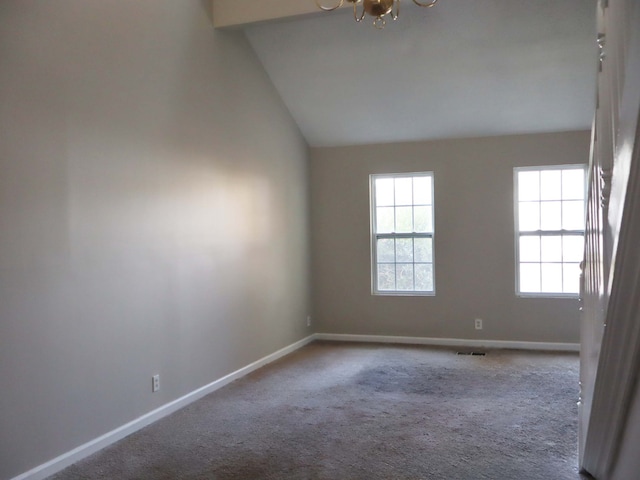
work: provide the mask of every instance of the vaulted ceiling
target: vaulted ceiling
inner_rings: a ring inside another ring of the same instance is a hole
[[[244,29],[250,42],[309,144],[313,146],[329,146],[588,129],[593,119],[597,62],[595,26],[596,0],[440,0],[434,8],[418,8],[410,0],[403,0],[399,19],[380,32],[367,23],[355,24],[352,9],[344,8],[329,14],[317,11],[313,0],[214,0],[214,21],[220,26],[230,25]]]

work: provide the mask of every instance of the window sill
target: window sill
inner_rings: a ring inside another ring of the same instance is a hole
[[[579,294],[573,294],[551,293],[516,293],[516,297],[520,298],[543,299],[572,299],[579,300]]]
[[[435,292],[395,292],[397,291],[389,292],[385,291],[385,292],[374,291],[371,296],[382,297],[435,297]]]

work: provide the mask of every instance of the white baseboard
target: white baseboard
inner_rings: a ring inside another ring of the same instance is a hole
[[[306,345],[314,340],[315,336],[311,335],[301,340],[252,363],[215,381],[169,403],[70,451],[59,456],[31,470],[19,475],[10,480],[42,480],[85,458],[141,429],[219,389],[232,382]]]
[[[528,350],[549,351],[576,352],[580,352],[580,345],[572,343],[556,343],[512,341],[459,339],[445,338],[414,337],[394,336],[366,335],[316,333],[313,339],[318,340],[352,342],[387,343],[441,346],[483,348]]]
[[[389,343],[440,346],[509,349],[579,352],[579,344],[482,340],[392,336],[339,334],[316,333],[271,354],[173,401],[101,436],[53,459],[10,480],[42,480],[104,448],[190,404],[236,380],[316,340],[349,342]]]

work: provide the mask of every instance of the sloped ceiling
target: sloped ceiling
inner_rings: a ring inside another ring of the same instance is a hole
[[[442,0],[431,9],[415,7],[409,0],[403,0],[400,18],[379,32],[368,23],[355,24],[349,8],[328,14],[309,15],[244,26],[247,36],[310,146],[329,146],[587,129],[593,119],[597,62],[595,24],[596,0]],[[296,0],[312,4],[314,0]]]

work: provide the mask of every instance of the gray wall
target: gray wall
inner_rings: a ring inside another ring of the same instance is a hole
[[[308,168],[307,147],[242,34],[214,32],[208,13],[209,1],[3,0],[0,6],[0,480],[11,478],[308,335]],[[161,374],[161,392],[151,394],[151,375]]]
[[[518,298],[515,294],[515,255],[513,199],[513,167],[520,166],[587,163],[590,143],[589,131],[551,134],[514,136],[339,148],[315,148],[311,154],[312,260],[315,326],[317,332],[357,334],[399,335],[446,338],[579,343],[578,302],[574,299],[542,299]],[[369,220],[369,175],[379,173],[416,172],[433,170],[435,178],[435,249],[436,297],[388,297],[371,295]],[[475,317],[484,319],[484,329],[476,332],[473,323]]]

